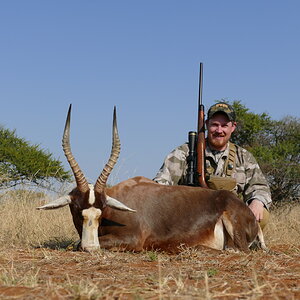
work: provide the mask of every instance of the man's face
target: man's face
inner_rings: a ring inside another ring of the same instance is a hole
[[[226,149],[227,143],[236,127],[236,122],[233,122],[229,120],[226,114],[222,113],[215,113],[212,118],[206,121],[207,131],[207,136],[209,144],[212,149],[222,151]]]

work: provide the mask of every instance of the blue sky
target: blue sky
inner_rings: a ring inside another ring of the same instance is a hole
[[[56,1],[8,0],[0,2],[0,97],[1,101],[0,124],[16,131],[19,136],[50,151],[68,167],[61,148],[61,140],[68,104],[73,103],[71,127],[71,142],[73,153],[86,176],[92,182],[97,178],[109,156],[111,147],[111,130],[113,106],[117,105],[118,123],[122,147],[120,158],[110,179],[111,184],[138,175],[153,178],[166,155],[176,146],[186,141],[188,132],[196,129],[199,67],[201,61],[204,65],[203,98],[206,109],[217,99],[239,100],[254,113],[267,112],[274,120],[289,115],[299,117],[300,105],[299,93],[300,79],[300,1],[217,1],[141,1],[91,1],[65,0]]]

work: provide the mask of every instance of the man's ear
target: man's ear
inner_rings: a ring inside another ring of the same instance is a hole
[[[232,122],[232,133],[235,131],[237,124],[236,122]]]

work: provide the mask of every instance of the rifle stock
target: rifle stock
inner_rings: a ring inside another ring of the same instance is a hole
[[[199,106],[198,117],[198,122],[197,143],[197,148],[196,146],[197,152],[197,166],[198,184],[202,187],[208,188],[208,187],[205,180],[205,125],[204,116],[205,118],[204,111],[204,107],[202,104]]]

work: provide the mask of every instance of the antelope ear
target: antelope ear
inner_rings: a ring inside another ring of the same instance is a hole
[[[71,203],[71,199],[69,195],[65,196],[64,196],[50,202],[42,206],[36,208],[36,209],[41,210],[41,209],[46,210],[51,209],[55,209],[63,207]]]
[[[134,210],[128,207],[124,204],[117,200],[107,195],[106,196],[106,205],[112,208],[120,210],[132,212],[136,212],[136,210]]]

